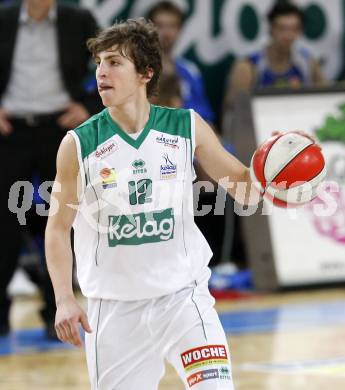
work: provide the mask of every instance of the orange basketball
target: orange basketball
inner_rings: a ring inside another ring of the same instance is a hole
[[[274,204],[280,207],[294,207],[305,204],[313,199],[317,194],[317,188],[324,178],[326,173],[325,162],[320,146],[317,145],[313,139],[298,132],[289,132],[287,133],[281,133],[270,138],[256,150],[252,158],[250,169],[251,177],[252,181],[256,184],[264,198],[271,200]]]

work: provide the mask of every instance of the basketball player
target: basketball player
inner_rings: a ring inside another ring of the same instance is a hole
[[[197,159],[208,174],[215,180],[228,177],[230,182],[251,184],[248,168],[225,151],[207,123],[192,110],[166,108],[149,104],[148,97],[154,92],[161,70],[160,48],[157,34],[152,24],[141,18],[112,26],[87,42],[97,64],[96,75],[98,87],[105,109],[65,136],[61,144],[57,158],[57,174],[52,196],[51,213],[46,232],[47,261],[56,296],[56,329],[60,340],[80,346],[79,322],[86,332],[86,354],[92,389],[117,390],[155,390],[163,376],[165,359],[173,365],[187,388],[198,390],[230,390],[234,388],[231,372],[230,354],[225,335],[214,307],[214,300],[208,290],[209,269],[207,265],[211,255],[208,244],[194,223],[192,194],[193,158]],[[75,249],[79,281],[82,292],[88,299],[88,311],[87,316],[74,298],[72,287],[72,258],[70,233],[73,224],[75,235]],[[228,192],[235,197],[236,186],[228,185]]]

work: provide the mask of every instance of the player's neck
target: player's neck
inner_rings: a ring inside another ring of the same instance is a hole
[[[150,104],[146,98],[138,102],[136,101],[129,102],[118,106],[109,107],[109,111],[110,115],[115,122],[119,125],[122,130],[128,133],[135,133],[142,130],[145,126],[149,118],[150,112]]]

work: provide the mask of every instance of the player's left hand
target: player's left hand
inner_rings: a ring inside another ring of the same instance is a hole
[[[79,103],[73,102],[67,106],[65,111],[58,119],[58,124],[62,127],[68,129],[72,129],[78,126],[83,122],[87,120],[90,116],[89,113],[83,105]]]
[[[91,334],[92,330],[88,321],[87,315],[77,302],[74,296],[70,296],[58,302],[57,303],[57,308],[55,322],[55,329],[58,337],[61,341],[72,344],[76,346],[81,347],[82,343],[81,337],[79,331],[79,323],[85,331]]]

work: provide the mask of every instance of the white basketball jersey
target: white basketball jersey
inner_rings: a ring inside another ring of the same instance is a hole
[[[137,139],[132,138],[113,121],[107,108],[71,132],[76,142],[83,186],[83,196],[74,223],[77,272],[81,290],[86,297],[121,300],[134,300],[158,297],[181,289],[209,272],[207,266],[212,253],[205,239],[195,224],[193,216],[193,160],[195,141],[194,111],[190,110],[165,108],[151,105],[149,120]]]

